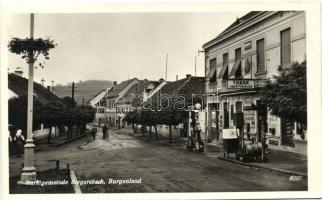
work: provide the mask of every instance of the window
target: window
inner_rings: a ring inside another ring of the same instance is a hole
[[[235,76],[236,79],[241,78],[242,78],[241,67],[241,48],[239,48],[235,50],[235,62],[233,67],[229,75],[230,76]]]
[[[283,66],[289,64],[291,61],[291,43],[290,28],[289,28],[280,32],[280,45],[281,65]]]
[[[236,102],[236,113],[241,112],[242,112],[242,102],[238,101],[240,102]]]
[[[223,54],[223,64],[222,68],[218,77],[218,79],[219,79],[223,78],[221,79],[226,80],[228,79],[228,53],[224,53],[226,54]]]
[[[223,54],[223,67],[225,70],[223,75],[223,79],[226,80],[228,79],[228,53],[224,53],[226,54]]]
[[[217,63],[216,58],[212,59],[210,61],[210,70],[209,75],[210,83],[215,83],[217,80],[217,72],[216,67]]]
[[[256,47],[257,63],[257,73],[264,72],[265,72],[265,60],[264,43],[264,39],[261,39],[256,41]]]

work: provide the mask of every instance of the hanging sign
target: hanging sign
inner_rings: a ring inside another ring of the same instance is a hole
[[[255,88],[255,81],[252,79],[230,79],[232,80],[228,80],[228,83],[227,88],[232,89],[250,89]]]

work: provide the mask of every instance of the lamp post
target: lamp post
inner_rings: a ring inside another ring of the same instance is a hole
[[[21,179],[21,180],[17,182],[20,184],[25,184],[27,180],[28,181],[35,181],[36,179],[36,173],[34,165],[34,150],[35,146],[33,143],[32,133],[33,107],[33,85],[34,65],[34,61],[35,63],[33,52],[30,52],[28,56],[28,60],[27,62],[29,66],[28,92],[27,118],[27,138],[26,143],[24,146],[24,166],[22,170]],[[34,14],[32,13],[30,17],[30,35],[31,39],[33,39],[34,31]]]

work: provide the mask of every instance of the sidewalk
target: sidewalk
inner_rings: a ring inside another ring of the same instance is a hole
[[[224,158],[223,155],[223,148],[220,146],[212,143],[208,143],[208,154],[216,157],[219,159],[229,161],[235,163],[253,167],[269,169],[276,171],[303,176],[307,176],[307,156],[291,152],[283,151],[284,150],[269,149],[269,153],[267,155],[267,162],[244,162],[236,160],[232,154],[230,159]]]
[[[202,154],[206,156],[213,157],[230,162],[257,168],[263,168],[286,173],[303,176],[307,176],[307,156],[291,152],[283,151],[281,150],[269,149],[270,154],[267,154],[267,162],[263,163],[259,162],[245,162],[239,161],[235,159],[233,154],[231,154],[230,159],[224,158],[223,155],[223,147],[213,143],[207,143],[206,146],[207,152]],[[137,134],[134,134],[132,128],[122,128],[121,131],[133,136],[134,137],[141,138],[146,141],[152,141],[162,145],[172,146],[170,147],[174,148],[187,150],[185,145],[187,138],[173,138],[173,141],[170,145],[168,137],[160,137],[156,141],[154,134],[150,140],[148,137],[149,133],[145,133],[145,138],[139,130]]]

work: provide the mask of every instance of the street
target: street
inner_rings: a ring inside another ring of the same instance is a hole
[[[187,151],[179,148],[175,148],[152,141],[146,141],[139,137],[133,137],[130,130],[126,129],[114,129],[110,130],[110,137],[107,141],[102,139],[102,129],[99,127],[95,141],[90,137],[86,137],[71,143],[44,151],[35,152],[35,166],[37,170],[43,170],[54,167],[56,160],[60,160],[61,168],[65,168],[69,162],[71,170],[75,171],[78,180],[104,179],[107,184],[99,185],[81,185],[82,193],[91,192],[107,193],[116,192],[207,192],[256,191],[294,191],[307,190],[307,177],[301,177],[300,179],[290,180],[290,175],[265,169],[249,167],[217,159],[210,154],[206,155]],[[21,157],[10,157],[10,176],[14,176],[20,173],[23,156]],[[141,179],[142,183],[120,184],[108,184],[109,179],[117,180],[130,179]]]

